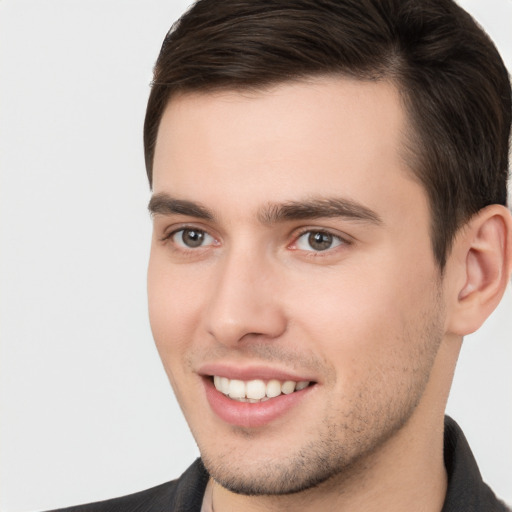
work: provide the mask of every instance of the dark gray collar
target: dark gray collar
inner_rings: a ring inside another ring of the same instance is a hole
[[[454,420],[446,415],[445,420],[444,445],[444,460],[448,475],[448,487],[444,505],[441,512],[510,512],[503,502],[498,500],[492,491],[483,481],[476,462],[468,443],[461,429]]]

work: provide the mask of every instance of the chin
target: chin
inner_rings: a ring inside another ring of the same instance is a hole
[[[256,467],[242,467],[229,466],[213,463],[207,458],[203,457],[203,462],[211,477],[224,488],[234,493],[248,496],[279,495],[290,495],[316,487],[332,477],[333,473],[328,461],[317,460],[315,468],[311,468],[311,462],[299,456],[293,460],[289,460],[284,463],[279,463],[267,461],[259,464],[260,468]]]
[[[284,439],[280,437],[279,442],[265,441],[264,436],[257,435],[249,430],[237,429],[237,436],[233,431],[230,435],[239,439],[234,443],[225,443],[226,433],[213,439],[196,437],[204,465],[212,478],[225,489],[237,494],[252,496],[283,496],[301,492],[318,487],[333,485],[340,489],[355,479],[359,479],[368,468],[375,456],[404,426],[416,408],[417,402],[410,402],[407,407],[400,409],[390,416],[378,415],[371,421],[349,421],[356,419],[349,414],[346,422],[337,422],[331,417],[327,416],[325,420],[312,426],[303,432],[300,440],[291,432]],[[297,441],[293,447],[293,439]]]
[[[391,433],[388,432],[384,437],[368,439],[362,444],[341,442],[338,436],[325,433],[317,440],[284,457],[277,454],[257,460],[248,453],[238,449],[232,449],[221,454],[206,450],[201,450],[203,463],[212,478],[223,487],[236,494],[252,496],[281,496],[294,494],[318,487],[333,481],[338,485],[343,482],[359,476],[366,466],[368,459],[379,447]],[[240,457],[234,457],[233,453],[239,453]]]

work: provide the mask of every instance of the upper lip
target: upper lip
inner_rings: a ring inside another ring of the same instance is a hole
[[[286,370],[276,368],[266,365],[245,365],[217,362],[219,363],[208,363],[203,365],[199,368],[198,373],[203,376],[217,376],[246,381],[254,380],[258,379],[265,380],[293,381],[297,382],[306,381],[312,382],[317,380],[306,374],[300,374]]]

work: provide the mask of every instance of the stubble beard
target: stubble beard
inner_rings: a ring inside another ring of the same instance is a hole
[[[284,496],[298,493],[322,486],[333,486],[341,493],[345,487],[369,469],[375,454],[386,441],[400,431],[412,414],[418,402],[411,402],[396,417],[382,412],[379,423],[372,421],[370,426],[366,418],[359,418],[354,422],[350,419],[342,425],[323,424],[324,431],[313,441],[303,446],[296,452],[284,458],[267,459],[258,466],[249,462],[240,464],[239,459],[235,462],[229,454],[218,458],[210,457],[208,449],[201,452],[203,462],[210,476],[220,485],[234,493],[250,496]],[[367,423],[365,427],[361,428],[361,422]]]
[[[241,454],[212,452],[208,446],[199,446],[203,462],[211,477],[219,484],[234,493],[251,496],[280,496],[289,495],[332,484],[340,493],[352,481],[369,469],[377,453],[387,441],[398,433],[412,416],[426,389],[437,352],[441,343],[443,319],[439,309],[439,301],[433,311],[425,315],[423,329],[403,329],[403,346],[416,341],[415,348],[399,367],[395,365],[368,374],[366,384],[358,395],[356,404],[354,399],[347,408],[336,407],[336,401],[326,404],[322,422],[311,436],[313,440],[303,445],[285,457],[277,457],[258,462],[248,460]],[[263,442],[261,438],[247,430],[240,428],[234,430],[234,435],[247,437],[247,442]],[[390,372],[396,387],[389,389]],[[223,439],[219,438],[218,443],[222,445]],[[380,377],[381,383],[375,383]],[[338,402],[344,401],[338,397]]]

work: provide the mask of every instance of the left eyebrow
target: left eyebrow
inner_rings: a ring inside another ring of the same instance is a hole
[[[346,198],[314,198],[303,201],[290,201],[283,203],[271,203],[262,208],[258,214],[259,221],[265,224],[273,224],[286,221],[340,217],[365,222],[377,225],[383,224],[381,217],[375,212],[362,204]]]

